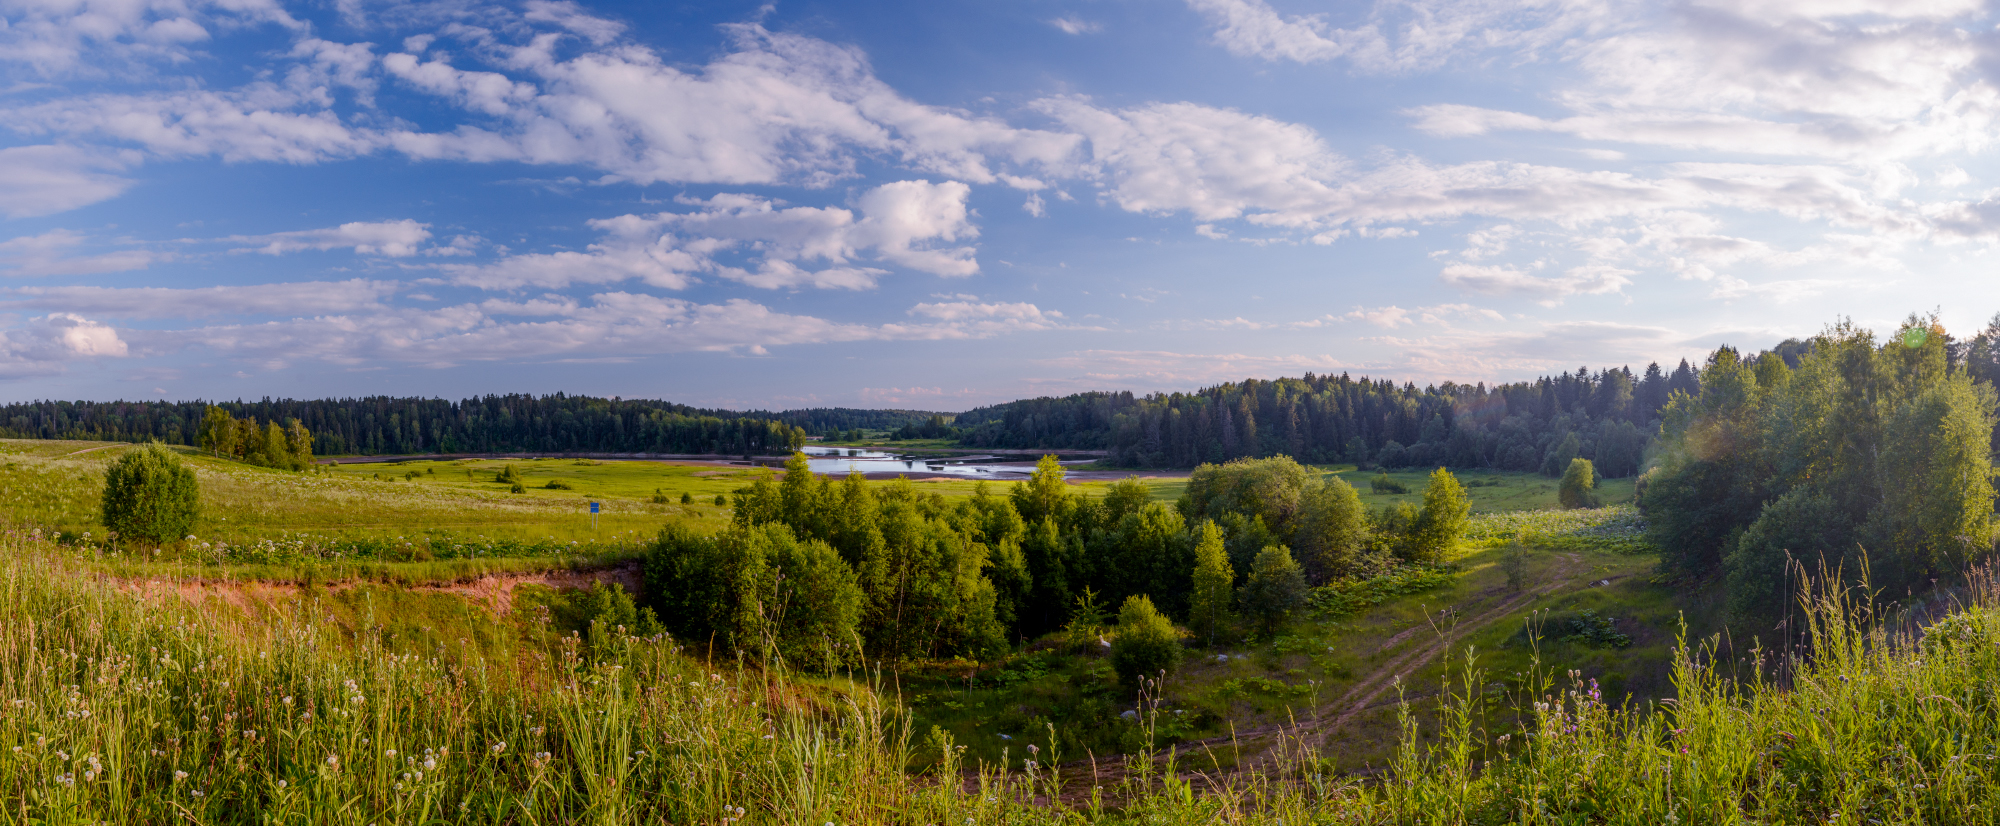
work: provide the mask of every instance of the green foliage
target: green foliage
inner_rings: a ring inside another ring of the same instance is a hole
[[[1238,594],[1238,601],[1242,610],[1256,621],[1259,631],[1268,637],[1288,622],[1294,613],[1305,604],[1308,587],[1302,572],[1287,549],[1280,546],[1269,546],[1259,553],[1250,574]]]
[[[180,459],[158,443],[149,443],[120,457],[106,469],[102,502],[103,525],[123,538],[161,544],[179,540],[192,532],[200,510],[199,486],[193,471],[183,466]]]
[[[1451,585],[1458,573],[1447,568],[1435,567],[1406,566],[1375,576],[1362,579],[1344,579],[1312,589],[1306,603],[1316,612],[1328,619],[1340,619],[1349,617],[1398,597],[1422,593]]]
[[[515,466],[511,464],[506,464],[494,476],[493,481],[497,483],[508,484],[522,482],[523,478],[520,474]]]
[[[567,482],[559,479],[551,479],[542,487],[549,490],[574,490],[574,486]]]
[[[1769,627],[1798,593],[1799,580],[1796,574],[1839,569],[1846,551],[1841,545],[1851,522],[1828,494],[1809,488],[1797,488],[1765,506],[1755,521],[1744,531],[1725,560],[1727,603],[1733,617],[1754,622],[1754,627]]]
[[[589,588],[562,592],[551,606],[552,617],[559,629],[581,633],[595,652],[606,653],[613,640],[623,635],[651,636],[664,630],[651,607],[639,607],[622,585],[598,581]]]
[[[1410,492],[1409,487],[1394,479],[1385,472],[1378,474],[1370,479],[1370,488],[1373,493],[1380,494],[1406,494]]]
[[[694,500],[692,493],[683,491],[679,500],[682,505],[689,505],[693,504]]]
[[[510,484],[509,492],[513,494],[523,494],[527,492],[527,487],[522,483],[517,481]]]
[[[1229,606],[1235,575],[1226,554],[1221,530],[1211,522],[1205,520],[1198,529],[1195,548],[1196,564],[1191,591],[1190,628],[1206,645],[1214,645],[1219,632],[1230,620]]]
[[[1126,600],[1120,610],[1116,635],[1111,642],[1110,658],[1112,666],[1121,683],[1128,691],[1136,693],[1144,687],[1143,681],[1156,680],[1174,668],[1181,655],[1181,633],[1154,605],[1151,599],[1143,595],[1133,595]]]
[[[1508,590],[1515,593],[1522,592],[1526,588],[1527,566],[1527,547],[1518,540],[1508,544],[1503,551],[1500,564],[1505,575]]]
[[[1832,325],[1796,355],[1796,368],[1774,354],[1747,361],[1727,347],[1713,353],[1703,371],[1700,395],[1677,395],[1663,413],[1662,442],[1656,467],[1647,473],[1639,501],[1668,571],[1696,578],[1725,568],[1739,616],[1768,615],[1775,604],[1769,596],[1786,591],[1782,552],[1854,561],[1859,548],[1868,548],[1874,587],[1904,594],[1956,573],[1991,551],[1993,500],[1991,453],[1996,417],[1993,388],[1952,364],[1945,334],[1934,318],[1912,316],[1884,343],[1848,322]],[[1855,576],[1863,566],[1850,563],[1843,570]]]
[[[1590,460],[1581,458],[1573,458],[1562,475],[1559,490],[1559,501],[1565,509],[1593,508],[1601,505],[1594,492],[1596,487],[1595,468]]]
[[[198,446],[216,455],[231,458],[249,464],[297,471],[312,466],[313,438],[301,422],[294,417],[281,427],[275,418],[260,429],[255,418],[238,419],[219,406],[208,406],[203,415],[196,439]]]
[[[1456,550],[1469,521],[1470,503],[1464,489],[1446,469],[1439,468],[1432,473],[1424,495],[1424,505],[1410,531],[1407,560],[1416,564],[1434,565],[1449,560]]]
[[[1575,642],[1591,647],[1606,648],[1625,648],[1632,643],[1630,636],[1617,630],[1615,618],[1601,617],[1591,610],[1583,610],[1571,615],[1549,618],[1548,625],[1554,632],[1557,639]]]

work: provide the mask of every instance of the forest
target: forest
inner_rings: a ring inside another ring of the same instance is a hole
[[[700,409],[661,401],[609,399],[558,393],[550,396],[492,395],[452,402],[441,399],[372,397],[354,399],[227,401],[214,404],[233,417],[276,423],[297,420],[311,433],[313,455],[396,455],[434,453],[547,452],[669,453],[743,455],[787,452],[805,442],[805,424],[834,428],[852,421],[879,421],[881,416],[854,416],[855,411],[797,411],[792,425],[771,414]],[[157,440],[169,444],[198,445],[208,402],[99,402],[39,401],[0,405],[0,435],[16,438],[134,441]],[[888,413],[891,423],[908,421]]]
[[[1669,373],[1654,364],[1637,377],[1627,368],[1587,370],[1501,385],[1447,383],[1420,388],[1410,383],[1319,375],[1226,383],[1191,392],[1137,396],[1131,393],[1092,393],[1018,401],[959,413],[956,422],[964,444],[994,448],[1029,447],[1108,450],[1112,464],[1130,467],[1186,467],[1244,457],[1290,456],[1310,463],[1351,462],[1365,466],[1483,468],[1561,474],[1573,458],[1591,459],[1602,476],[1627,477],[1639,472],[1644,448],[1672,392],[1699,393],[1700,377],[1685,360]]]

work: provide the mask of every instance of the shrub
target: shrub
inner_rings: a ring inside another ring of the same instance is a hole
[[[680,502],[685,505],[693,503],[693,495],[689,492],[683,492],[680,498]]]
[[[1371,491],[1376,494],[1406,494],[1410,492],[1409,487],[1389,476],[1385,471],[1371,478],[1370,483]]]
[[[544,488],[551,490],[573,490],[573,486],[568,483],[561,480],[552,479],[545,484]]]
[[[512,483],[510,489],[510,493],[517,494],[522,494],[526,492],[526,487],[521,482],[517,481]]]
[[[1464,490],[1446,469],[1440,468],[1432,473],[1424,495],[1424,504],[1411,534],[1409,561],[1421,564],[1438,564],[1448,559],[1459,543],[1469,522],[1470,504]]]
[[[725,507],[727,504],[727,499],[725,494],[718,494],[714,497],[713,504],[718,507]]]
[[[1566,509],[1593,508],[1600,504],[1595,492],[1595,470],[1591,460],[1578,457],[1571,460],[1561,478],[1558,495],[1561,506]]]
[[[161,544],[190,535],[199,512],[199,489],[193,471],[183,466],[178,457],[158,443],[150,443],[123,456],[107,469],[102,504],[104,526],[121,536]]]
[[[1134,694],[1142,688],[1142,679],[1158,679],[1162,672],[1170,671],[1177,663],[1181,652],[1180,633],[1156,608],[1149,596],[1135,595],[1127,598],[1120,610],[1116,636],[1111,645],[1110,659],[1121,685]]]

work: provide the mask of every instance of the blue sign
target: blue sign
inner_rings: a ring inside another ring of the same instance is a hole
[[[590,511],[593,515],[599,513],[599,503],[594,501],[590,503]]]

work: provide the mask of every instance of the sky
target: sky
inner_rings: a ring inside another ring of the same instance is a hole
[[[1556,371],[1697,360],[1720,343],[1757,350],[1845,319],[1886,332],[1914,311],[1970,336],[2000,308],[1991,252],[2000,244],[2000,14],[1972,0],[1380,0],[1108,0],[528,3],[232,0],[0,0],[0,399],[208,399],[569,392],[745,409],[851,406],[955,411],[1016,398],[1093,390],[1176,391],[1247,378],[1342,372],[1418,383],[1522,380]]]

